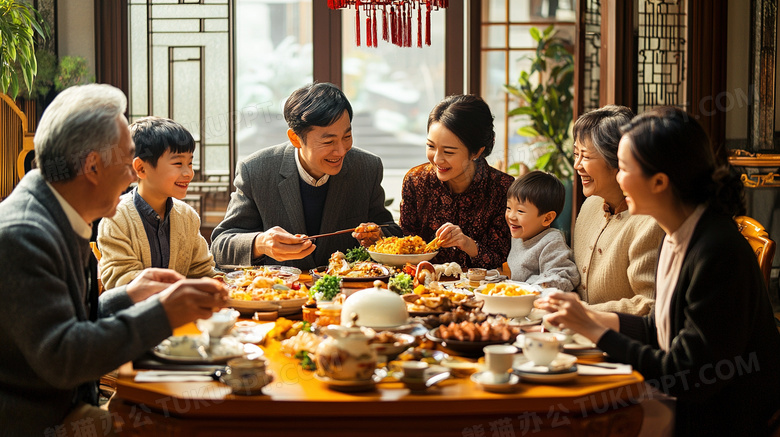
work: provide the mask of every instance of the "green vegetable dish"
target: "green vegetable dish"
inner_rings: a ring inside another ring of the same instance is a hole
[[[338,277],[325,274],[319,279],[316,282],[312,287],[310,291],[311,297],[312,295],[316,301],[330,301],[334,299],[337,294],[341,291],[341,279]]]
[[[392,291],[400,295],[411,293],[413,290],[413,278],[409,274],[405,273],[399,273],[389,279],[388,288]]]
[[[362,246],[359,246],[348,250],[345,256],[345,260],[350,263],[353,263],[361,261],[369,261],[370,257],[366,248]]]

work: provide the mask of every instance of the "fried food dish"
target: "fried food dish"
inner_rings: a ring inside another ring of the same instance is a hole
[[[224,281],[229,286],[231,299],[247,301],[274,301],[306,298],[308,295],[308,290],[306,286],[297,281],[286,280],[279,276],[266,276],[267,273],[263,268],[246,270],[239,277]]]
[[[519,328],[509,326],[504,320],[498,320],[493,323],[486,321],[479,323],[465,321],[458,323],[453,322],[447,325],[443,325],[439,326],[438,331],[439,337],[444,340],[453,339],[451,340],[478,342],[491,341],[509,341],[515,338],[519,333]]]
[[[420,236],[408,236],[400,238],[393,236],[380,239],[368,249],[369,252],[373,252],[389,254],[418,254],[429,253],[435,251],[427,249],[427,244]]]
[[[478,308],[470,308],[463,305],[448,312],[437,315],[430,315],[422,318],[418,318],[423,324],[429,328],[435,328],[441,325],[448,325],[451,323],[460,323],[466,321],[473,323],[481,323],[487,320],[488,314],[484,313]]]
[[[376,277],[385,276],[387,272],[384,267],[380,264],[368,261],[361,261],[353,263],[349,263],[342,252],[338,251],[331,255],[327,269],[325,273],[332,276],[351,278]]]
[[[526,288],[521,284],[499,283],[498,284],[488,283],[482,293],[493,296],[521,296],[533,294],[534,295],[538,295],[541,293],[532,289]]]

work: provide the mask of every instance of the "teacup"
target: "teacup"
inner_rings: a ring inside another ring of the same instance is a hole
[[[468,271],[467,276],[469,280],[477,282],[485,280],[487,272],[486,268],[470,268]]]
[[[509,372],[513,364],[514,356],[517,352],[517,347],[509,345],[490,345],[483,348],[485,355],[485,361],[487,368],[487,372],[493,383],[505,383],[510,380],[510,376]]]
[[[196,320],[196,327],[202,332],[208,333],[209,337],[212,339],[218,338],[226,335],[231,330],[238,319],[240,313],[234,309],[228,308],[223,308],[222,310],[213,313],[209,319],[200,319]]]
[[[265,359],[234,358],[228,361],[226,371],[219,380],[232,388],[233,394],[252,395],[262,394],[261,389],[265,386],[272,382],[274,378],[272,374],[266,370],[267,363]]]
[[[405,379],[422,379],[426,370],[427,370],[429,366],[427,362],[419,361],[406,361],[401,364]]]
[[[559,334],[547,332],[534,332],[525,334],[523,349],[525,356],[539,366],[547,366],[556,358],[562,347]]]

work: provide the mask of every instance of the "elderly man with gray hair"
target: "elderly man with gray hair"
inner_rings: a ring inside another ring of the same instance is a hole
[[[113,433],[109,413],[98,408],[97,380],[122,364],[138,357],[170,335],[173,329],[200,318],[209,318],[214,309],[224,306],[227,297],[225,287],[210,279],[186,279],[171,270],[148,269],[127,285],[98,294],[95,259],[89,245],[90,223],[99,218],[113,216],[121,194],[136,178],[132,165],[134,146],[125,116],[126,98],[119,89],[106,85],[87,85],[68,89],[60,94],[45,111],[35,137],[35,151],[39,169],[27,174],[7,199],[0,203],[0,263],[4,270],[0,277],[0,404],[0,434],[25,436],[58,435],[109,435]]]

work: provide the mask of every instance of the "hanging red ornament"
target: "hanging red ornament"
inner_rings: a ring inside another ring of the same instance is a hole
[[[377,23],[376,6],[373,6],[372,13],[372,28],[371,30],[373,38],[373,46],[377,48],[378,40],[377,27]]]
[[[426,45],[429,46],[431,45],[431,1],[433,0],[427,0],[426,3],[427,8],[426,11]]]
[[[373,47],[372,32],[371,16],[370,12],[367,12],[366,23],[366,46],[369,47]]]
[[[383,6],[382,19],[383,38],[384,42],[389,40],[388,29],[388,23],[387,12],[385,8]]]
[[[392,44],[396,44],[396,17],[395,8],[391,6],[390,13],[390,39]]]
[[[413,47],[413,9],[417,8],[417,47],[422,47],[422,9],[425,5],[425,44],[431,46],[431,11],[449,7],[449,0],[327,0],[328,7],[333,10],[349,8],[356,8],[355,19],[356,42],[357,46],[361,46],[361,23],[360,10],[362,6],[366,13],[366,46],[371,47],[378,47],[378,26],[376,9],[382,6],[382,39],[400,47]],[[388,20],[387,11],[388,6],[390,10],[390,16]]]
[[[356,44],[358,47],[361,45],[360,30],[360,6],[361,0],[355,0],[355,10],[356,8],[355,24]]]

